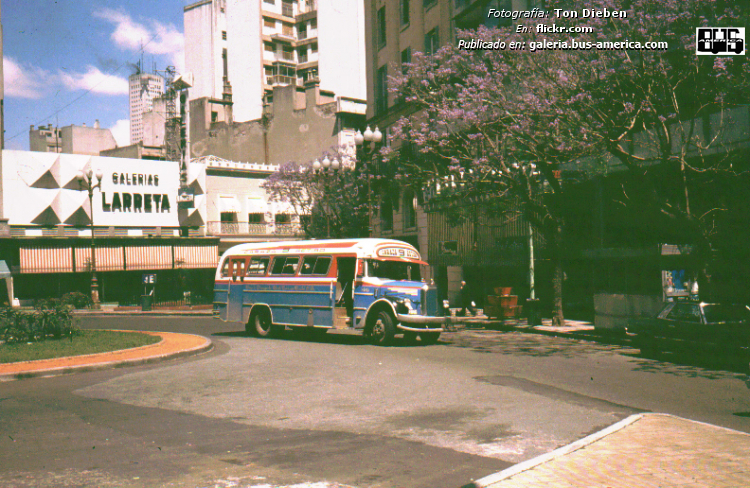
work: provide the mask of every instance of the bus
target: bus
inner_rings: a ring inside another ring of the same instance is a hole
[[[355,239],[283,241],[241,244],[228,249],[220,259],[215,276],[214,303],[214,316],[224,321],[244,324],[246,332],[263,337],[276,336],[288,327],[294,330],[324,333],[330,329],[359,331],[374,344],[387,345],[398,335],[427,344],[435,344],[442,333],[453,329],[451,314],[446,305],[439,303],[436,287],[421,279],[421,267],[427,265],[413,246],[402,241],[373,238]]]

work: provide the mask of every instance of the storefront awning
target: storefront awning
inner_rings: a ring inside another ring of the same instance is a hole
[[[21,246],[19,250],[20,260],[20,273],[62,273],[73,272],[73,251],[71,246],[37,245]]]
[[[219,209],[221,213],[240,213],[240,208],[239,201],[234,197],[219,197]]]
[[[174,250],[175,268],[215,268],[218,263],[218,245],[175,245]]]
[[[124,254],[122,246],[101,245],[97,245],[95,253],[96,259],[96,271],[122,271],[125,269],[124,264]],[[77,247],[75,250],[75,272],[89,272],[91,269],[91,248],[90,247]]]
[[[145,270],[168,269],[172,269],[172,247],[167,244],[162,245],[134,246],[125,247],[125,264],[127,270]]]

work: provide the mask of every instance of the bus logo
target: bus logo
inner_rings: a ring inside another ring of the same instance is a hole
[[[745,55],[745,28],[733,27],[724,27],[720,28],[706,27],[706,28],[696,28],[696,55]]]

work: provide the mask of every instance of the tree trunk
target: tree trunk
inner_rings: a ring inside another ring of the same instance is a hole
[[[554,267],[552,279],[553,281],[553,311],[552,326],[565,326],[563,310],[563,286],[564,274],[562,266],[562,226],[558,224],[553,227],[552,251]]]

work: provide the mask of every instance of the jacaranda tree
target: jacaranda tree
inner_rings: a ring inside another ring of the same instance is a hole
[[[676,228],[689,229],[692,241],[706,249],[715,230],[711,213],[719,211],[692,203],[690,194],[699,176],[723,174],[739,177],[743,171],[731,157],[716,157],[726,139],[720,135],[732,122],[714,116],[747,101],[749,70],[744,56],[696,56],[696,27],[747,26],[747,11],[739,9],[737,3],[712,0],[574,0],[548,3],[547,18],[519,19],[510,26],[458,32],[458,42],[444,46],[434,55],[415,54],[403,71],[390,78],[390,89],[412,109],[392,129],[393,138],[402,143],[399,150],[385,149],[385,157],[399,159],[402,180],[449,187],[456,202],[479,193],[500,212],[518,210],[545,235],[554,262],[555,322],[563,323],[561,251],[564,237],[566,195],[558,177],[561,168],[579,167],[588,172],[607,169],[615,161],[630,174],[620,197],[625,204],[665,216]],[[674,166],[678,188],[666,188],[653,167]],[[626,17],[581,17],[584,10],[603,12],[626,11]],[[699,128],[700,120],[711,117],[717,120],[710,132]],[[556,8],[579,13],[579,18],[556,15]],[[578,33],[559,33],[559,28],[578,28]]]

